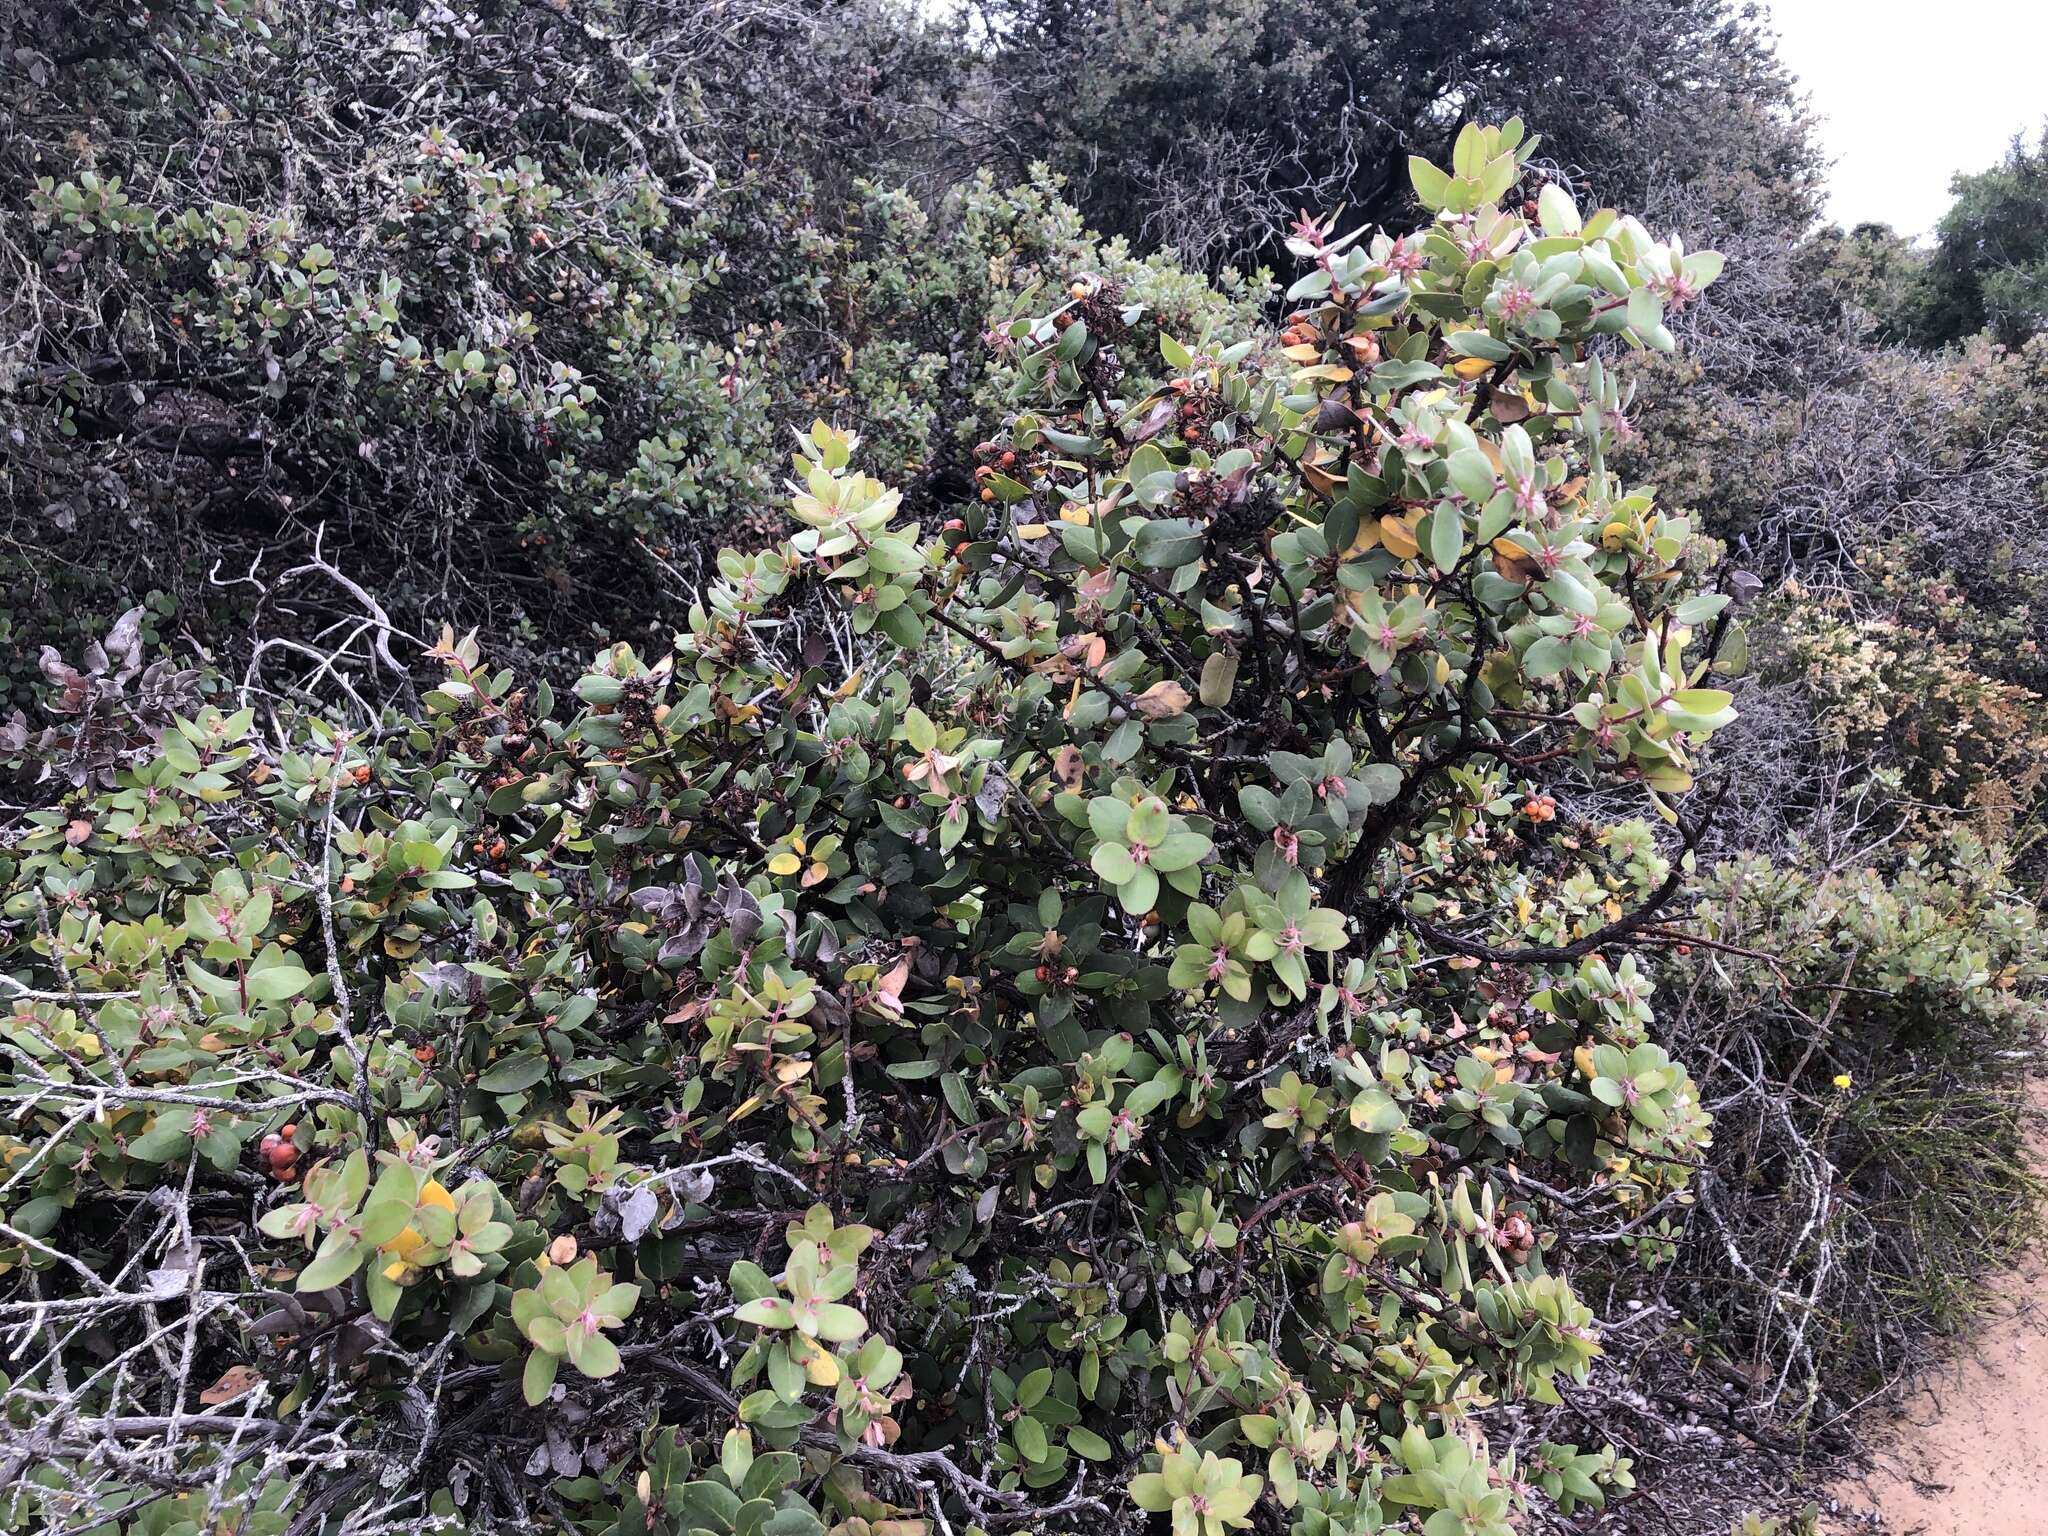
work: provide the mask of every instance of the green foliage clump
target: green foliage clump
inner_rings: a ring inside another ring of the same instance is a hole
[[[1712,545],[1609,467],[1620,354],[1673,344],[1665,321],[1715,278],[1720,263],[1536,182],[1514,122],[1461,134],[1448,168],[1410,167],[1430,221],[1400,238],[1303,220],[1289,242],[1307,265],[1279,339],[1163,327],[1115,272],[1076,271],[1051,308],[997,329],[1010,413],[974,450],[976,497],[959,520],[926,530],[823,420],[800,436],[787,498],[797,531],[752,553],[729,548],[668,646],[610,645],[563,695],[445,632],[415,718],[269,720],[222,691],[34,814],[0,859],[8,1015],[0,1263],[61,1307],[144,1293],[185,1317],[172,1371],[104,1370],[159,1346],[145,1306],[15,1352],[12,1402],[49,1437],[30,1526],[92,1503],[141,1530],[174,1498],[191,1520],[247,1505],[291,1517],[370,1498],[446,1528],[820,1532],[1137,1529],[1149,1510],[1206,1535],[1249,1526],[1503,1536],[1531,1501],[1591,1507],[1633,1484],[1628,1457],[1551,1440],[1496,1454],[1484,1429],[1501,1402],[1556,1403],[1600,1355],[1600,1329],[1569,1279],[1590,1223],[1655,1263],[1634,1213],[1686,1203],[1711,1130],[1692,1078],[1658,1044],[1653,977],[1626,949],[1653,932],[1690,871],[1704,743],[1735,714],[1714,673],[1730,598],[1702,587]],[[76,1411],[146,1440],[208,1381],[209,1431],[163,1444],[148,1467],[89,1458]],[[531,1467],[531,1498],[489,1475],[493,1463]]]

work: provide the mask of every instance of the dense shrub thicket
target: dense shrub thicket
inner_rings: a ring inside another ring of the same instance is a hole
[[[1124,285],[1159,323],[1195,332],[1254,297],[1093,242],[1042,181],[1003,193],[974,184],[942,229],[906,194],[844,178],[820,185],[813,158],[771,147],[816,122],[818,101],[793,126],[773,119],[815,81],[791,79],[738,123],[726,123],[696,76],[757,52],[828,46],[832,30],[754,17],[731,39],[709,15],[668,17],[649,55],[539,8],[506,7],[488,23],[254,4],[202,8],[169,24],[190,61],[163,99],[155,35],[117,19],[68,64],[33,55],[28,108],[3,152],[17,214],[4,225],[29,356],[0,351],[0,410],[15,441],[1,471],[26,588],[11,617],[19,656],[49,642],[74,652],[135,595],[150,593],[150,634],[241,653],[246,629],[319,630],[334,584],[283,581],[264,555],[311,542],[372,588],[399,627],[427,636],[440,621],[486,625],[529,664],[557,666],[616,635],[622,603],[638,636],[701,578],[707,536],[773,531],[771,462],[788,432],[824,410],[859,430],[922,506],[964,475],[964,449],[995,426],[1012,384],[980,327],[1086,270]],[[283,688],[305,668],[271,654],[263,680]],[[282,137],[268,144],[241,129],[245,105]],[[9,678],[24,703],[30,668]]]
[[[54,1520],[182,1495],[193,1519],[256,1503],[301,1526],[364,1500],[483,1528],[531,1521],[795,1532],[856,1520],[1106,1529],[1167,1512],[1186,1531],[1268,1524],[1498,1536],[1532,1497],[1568,1512],[1631,1485],[1612,1447],[1536,1438],[1492,1452],[1477,1428],[1498,1401],[1557,1402],[1599,1349],[1555,1224],[1603,1219],[1647,1263],[1668,1249],[1635,1213],[1682,1201],[1709,1134],[1691,1079],[1655,1042],[1651,980],[1625,949],[1659,938],[1703,827],[1692,754],[1734,712],[1712,675],[1732,599],[1703,588],[1713,548],[1606,468],[1617,382],[1589,345],[1603,335],[1654,348],[1721,265],[1545,186],[1533,220],[1504,209],[1530,143],[1517,124],[1462,135],[1450,170],[1414,165],[1431,226],[1395,240],[1305,223],[1285,345],[1146,332],[1117,284],[1084,276],[1055,311],[1002,329],[1031,400],[983,446],[969,515],[923,535],[823,422],[803,437],[789,504],[800,531],[753,556],[730,550],[670,649],[611,648],[564,704],[445,636],[420,720],[262,736],[254,709],[178,699],[179,678],[143,678],[131,622],[83,674],[49,663],[99,707],[74,733],[169,726],[83,773],[90,796],[33,816],[7,861],[18,998],[7,1031],[24,1112],[3,1234],[51,1301],[97,1318],[24,1358],[12,1395],[50,1450],[18,1518]],[[1557,775],[1626,789],[1665,820],[1558,821]],[[1157,345],[1171,381],[1127,391],[1128,344]],[[532,1458],[556,1478],[529,1491],[493,1472]],[[150,1319],[174,1301],[185,1319],[170,1343]],[[148,1440],[140,1465],[92,1449]]]
[[[1810,216],[1812,171],[1787,85],[1752,23],[1695,0],[1652,11],[1432,8],[1359,0],[1340,18],[1294,3],[1125,11],[1013,0],[942,25],[887,5],[602,4],[573,12],[511,0],[458,8],[234,0],[110,15],[63,0],[20,0],[0,20],[18,87],[0,145],[0,233],[14,322],[0,329],[0,400],[10,544],[26,593],[12,614],[18,648],[76,650],[138,597],[150,595],[149,635],[241,657],[250,629],[318,629],[334,616],[332,582],[302,580],[260,604],[280,552],[322,546],[417,637],[448,621],[498,634],[513,660],[554,670],[686,597],[706,552],[748,518],[767,532],[780,439],[824,411],[864,436],[922,514],[961,492],[965,452],[998,422],[1007,385],[980,332],[1081,271],[1116,280],[1189,335],[1261,294],[1221,263],[1272,264],[1296,212],[1342,206],[1377,224],[1403,213],[1409,150],[1442,157],[1474,112],[1555,123],[1544,171],[1586,201],[1690,198],[1685,228],[1795,233]],[[1090,223],[1129,244],[1087,239],[1039,165],[1055,166]],[[1223,291],[1154,258],[1163,243]],[[34,679],[18,664],[8,679],[23,704]]]
[[[2042,219],[2036,154],[1968,179],[1931,255],[1879,229],[1811,231],[1820,171],[1795,91],[1748,6],[1002,0],[956,9],[724,0],[360,4],[198,0],[132,11],[32,0],[0,8],[0,572],[0,762],[0,1286],[4,1526],[33,1531],[650,1530],[952,1536],[971,1530],[1724,1530],[1742,1510],[1794,1512],[1868,1398],[1923,1365],[1927,1330],[1967,1320],[1972,1277],[2030,1228],[2017,1095],[2042,1026],[2047,452],[2029,282]]]

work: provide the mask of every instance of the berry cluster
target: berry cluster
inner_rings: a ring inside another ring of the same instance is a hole
[[[273,1178],[282,1183],[294,1182],[298,1174],[299,1151],[295,1143],[297,1124],[286,1123],[278,1131],[266,1134],[259,1142],[258,1155],[266,1171]]]
[[[973,451],[975,462],[973,474],[978,490],[978,498],[985,503],[994,502],[995,493],[988,483],[1000,474],[1014,478],[1032,473],[1032,465],[1021,460],[1018,451],[996,443],[985,441],[976,445]]]

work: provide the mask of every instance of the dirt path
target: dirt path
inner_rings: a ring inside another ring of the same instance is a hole
[[[1834,1490],[1844,1511],[1837,1525],[1843,1532],[1885,1530],[1893,1536],[2048,1536],[2048,1274],[2048,1242],[2039,1240],[1992,1286],[1971,1346],[1903,1403],[1899,1418],[1879,1442],[1875,1468],[1867,1478]],[[2032,1092],[2035,1121],[2028,1145],[2036,1171],[2048,1171],[2048,1083]]]

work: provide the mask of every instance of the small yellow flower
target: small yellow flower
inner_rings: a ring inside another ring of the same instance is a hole
[[[1849,1073],[1836,1074],[1832,1081],[1836,1089],[1846,1091],[1852,1086],[1852,1079]]]

